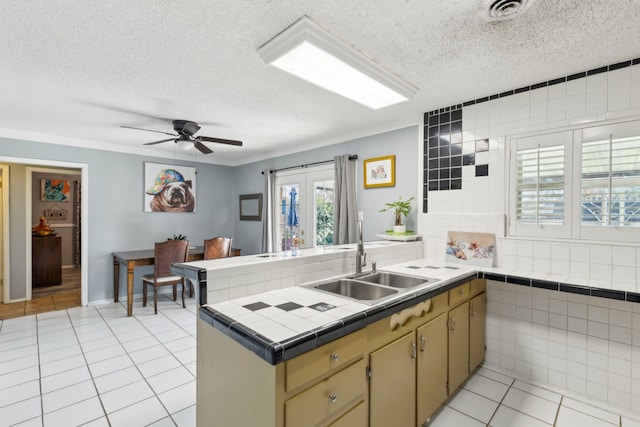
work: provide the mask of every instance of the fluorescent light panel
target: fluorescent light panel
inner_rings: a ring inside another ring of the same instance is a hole
[[[316,25],[308,17],[304,17],[257,50],[265,62],[325,89],[333,92],[373,109],[377,109],[406,101],[417,93],[417,88],[382,68],[377,64]]]

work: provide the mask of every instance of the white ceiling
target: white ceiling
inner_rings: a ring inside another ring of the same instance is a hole
[[[208,144],[216,152],[207,156],[190,154],[192,159],[219,164],[237,165],[416,123],[423,112],[640,56],[640,0],[537,0],[527,12],[512,21],[487,22],[482,16],[490,0],[178,0],[134,0],[84,1],[59,0],[1,0],[0,5],[0,135],[12,137],[174,158],[173,142],[143,148],[141,144],[163,138],[160,134],[119,128],[125,125],[172,132],[171,118],[193,120],[203,125],[198,135],[244,140],[244,148]],[[304,15],[420,89],[415,100],[375,111],[325,91],[266,65],[256,52],[261,45]]]

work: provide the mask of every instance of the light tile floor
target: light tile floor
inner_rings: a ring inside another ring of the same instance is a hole
[[[165,296],[159,296],[159,314],[154,316],[152,305],[142,309],[139,299],[134,302],[134,317],[126,318],[126,305],[119,303],[73,308],[0,321],[0,426],[176,426],[195,426],[196,324],[195,299],[187,299],[187,310]],[[467,426],[524,427],[534,426],[581,427],[611,426],[640,427],[639,421],[522,381],[486,368],[480,368],[431,420],[429,427],[463,427]]]
[[[154,315],[152,304],[143,309],[139,300],[134,301],[134,317],[126,318],[126,305],[116,303],[85,307],[78,307],[0,321],[0,426],[147,426],[195,426],[196,376],[196,313],[195,298],[187,299],[187,309],[160,294],[158,315]]]
[[[500,373],[482,366],[468,380],[445,404],[431,419],[428,427],[479,427],[483,426],[502,427],[546,427],[550,426],[563,427],[640,427],[640,415],[633,417],[602,409],[592,402],[581,401]]]

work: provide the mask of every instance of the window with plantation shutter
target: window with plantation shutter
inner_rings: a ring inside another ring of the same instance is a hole
[[[564,220],[564,203],[565,198],[564,189],[564,179],[565,175],[564,164],[564,145],[520,150],[517,153],[517,199],[516,218],[519,223],[536,224],[562,224]]]
[[[583,143],[581,157],[582,161],[581,194],[581,225],[594,226],[640,227],[640,137],[633,137],[616,139],[611,134],[608,140]]]
[[[525,236],[550,237],[564,237],[566,232],[564,226],[570,211],[568,202],[568,184],[571,180],[567,176],[567,170],[570,166],[571,132],[565,131],[516,139],[512,141],[511,152],[512,162],[512,175],[511,184],[514,189],[510,215],[511,229],[511,234]]]
[[[577,127],[570,130],[511,139],[509,232],[512,236],[569,238],[577,240],[586,240],[624,242],[640,242],[640,121],[632,121]]]

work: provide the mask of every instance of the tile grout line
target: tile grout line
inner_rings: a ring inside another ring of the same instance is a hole
[[[553,424],[554,427],[556,426],[558,421],[560,410],[562,406],[562,403],[564,399],[564,395],[561,395],[560,400],[556,413]]]
[[[491,422],[495,416],[499,409],[503,404],[503,402],[506,396],[513,386],[516,380],[517,379],[513,378],[512,379],[511,383],[506,391],[502,397],[490,419],[489,420],[486,425],[490,427]],[[484,377],[487,378],[489,377]]]
[[[129,351],[125,348],[122,342],[109,324],[105,318],[105,323],[116,339],[124,349],[126,354],[142,377],[145,382],[152,392],[154,396],[160,403],[165,410],[168,416],[174,424],[176,424],[171,413],[159,397],[151,385],[148,381],[147,377],[142,373],[138,367],[138,365],[132,358]],[[184,368],[191,373],[182,362],[179,358],[178,358],[166,347],[164,343],[157,339],[156,334],[149,330],[149,328],[139,319],[135,315],[133,316],[140,325],[143,328],[152,336],[155,338],[159,345],[160,345],[168,351],[170,355],[174,357],[180,364]],[[165,314],[161,312],[157,314],[162,314],[162,316],[171,322],[186,333],[189,337],[193,336],[187,331]],[[120,410],[140,402],[136,402],[119,409]],[[160,359],[156,358],[145,362],[145,363],[150,361]],[[166,298],[170,301],[175,302],[171,298]],[[103,313],[99,313],[102,318],[104,319]],[[127,385],[114,389],[116,390],[119,388],[125,387]],[[105,415],[108,417],[105,410]]]

